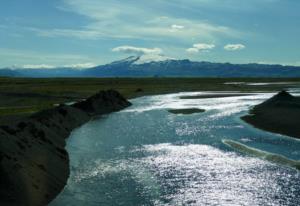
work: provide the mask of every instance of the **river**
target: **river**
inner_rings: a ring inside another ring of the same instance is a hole
[[[141,205],[237,205],[300,205],[300,173],[295,169],[268,161],[236,150],[223,143],[223,140],[228,139],[268,153],[274,153],[296,160],[300,160],[300,141],[286,136],[267,132],[254,128],[240,120],[240,116],[247,113],[250,107],[260,103],[274,94],[262,93],[250,94],[246,96],[200,99],[180,99],[180,96],[216,94],[208,92],[181,93],[141,97],[132,100],[133,105],[125,110],[95,119],[73,131],[67,142],[67,149],[70,155],[71,174],[64,191],[49,205],[54,206],[75,206],[124,205],[128,206]],[[205,109],[207,112],[188,115],[169,114],[168,109],[180,109],[182,108],[194,108]]]

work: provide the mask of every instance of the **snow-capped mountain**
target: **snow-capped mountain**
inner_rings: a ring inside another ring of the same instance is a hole
[[[74,68],[35,69],[0,69],[0,76],[34,77],[154,77],[152,76],[161,77],[300,77],[300,67],[292,66],[273,65],[261,64],[237,64],[223,63],[199,62],[191,61],[187,59],[183,60],[178,60],[159,55],[146,55],[144,56],[132,56],[125,59],[113,62],[109,64],[79,70]]]
[[[135,56],[131,56],[122,60],[112,62],[111,64],[133,64],[140,65],[149,63],[160,62],[171,60],[176,60],[173,58],[161,55],[151,54],[146,54],[148,55]]]
[[[138,59],[133,63],[136,64],[145,64],[153,62],[161,62],[171,60],[176,60],[173,58],[161,55],[151,54],[147,54],[149,55],[143,55],[138,57]]]
[[[149,77],[154,76],[169,77],[167,76],[174,77],[300,77],[300,67],[276,65],[256,64],[234,64],[226,63],[196,62],[191,61],[187,59],[181,60],[177,60],[163,56],[154,55],[156,56],[132,56],[125,59],[108,64],[88,69],[83,72],[85,76],[112,77]]]

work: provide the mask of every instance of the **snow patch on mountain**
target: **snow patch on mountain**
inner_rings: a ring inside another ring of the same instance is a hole
[[[135,61],[132,63],[138,65],[154,62],[161,62],[169,60],[176,60],[173,58],[161,55],[153,54],[146,54],[148,55],[143,55],[139,57],[136,61]]]
[[[139,60],[140,57],[136,56],[130,56],[130,57],[120,60],[112,62],[111,64],[113,65],[114,64],[125,64],[123,63],[127,64],[130,64],[135,62]]]

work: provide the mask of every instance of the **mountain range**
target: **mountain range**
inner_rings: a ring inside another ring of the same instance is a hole
[[[0,76],[19,77],[35,77],[33,78],[42,77],[300,77],[300,67],[294,66],[273,65],[265,64],[255,64],[257,63],[245,64],[215,63],[203,61],[199,62],[191,61],[187,59],[183,60],[177,60],[169,58],[161,58],[158,60],[146,60],[141,56],[132,56],[122,60],[113,62],[109,64],[97,66],[92,68],[79,69],[62,67],[63,68],[46,69],[42,68],[38,69],[25,68],[10,68],[0,69]]]

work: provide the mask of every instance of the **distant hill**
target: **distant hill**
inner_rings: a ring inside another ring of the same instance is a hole
[[[46,69],[42,68],[38,69],[34,68],[33,69],[29,68],[23,69],[25,68],[16,68],[12,69],[0,69],[0,76],[11,77],[30,77],[34,78],[53,77],[78,77],[82,76],[82,72],[81,74],[80,70],[73,68],[60,68]]]
[[[12,77],[20,75],[18,72],[11,69],[5,69],[7,68],[3,69],[0,69],[0,76],[3,77]]]
[[[7,69],[0,71],[1,76],[35,77],[154,77],[152,76],[159,77],[300,77],[300,67],[292,66],[273,65],[261,64],[235,64],[227,63],[197,62],[186,60],[165,59],[158,61],[143,61],[143,57],[130,57],[125,59],[108,64],[80,70],[73,68],[38,69]]]

